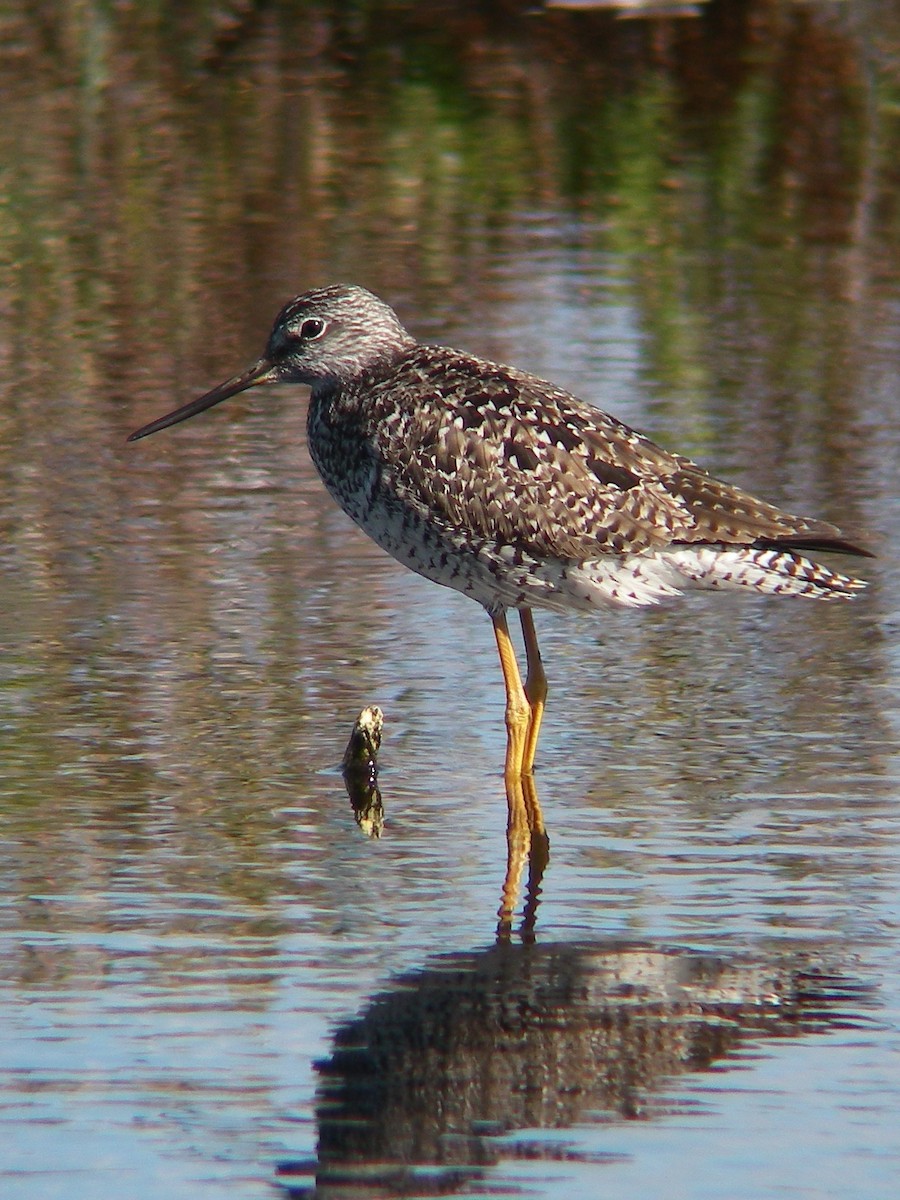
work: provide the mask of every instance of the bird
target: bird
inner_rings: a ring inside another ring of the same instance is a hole
[[[135,431],[127,440],[136,441],[201,413],[238,393],[266,384],[304,384],[310,388],[307,422],[308,449],[324,484],[338,504],[379,546],[414,572],[478,601],[491,619],[505,687],[506,780],[532,776],[548,688],[532,610],[566,611],[655,605],[692,589],[738,589],[778,596],[842,601],[858,595],[866,583],[807,557],[820,551],[871,557],[871,552],[827,521],[795,516],[715,477],[686,457],[664,449],[628,425],[536,375],[448,347],[418,342],[387,303],[359,285],[330,285],[306,291],[290,300],[277,315],[262,357],[242,373]],[[519,612],[526,658],[523,682],[507,623],[510,608]]]

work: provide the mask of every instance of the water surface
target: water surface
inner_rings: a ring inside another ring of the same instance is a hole
[[[340,1193],[343,1163],[364,1190],[595,1196],[888,1198],[898,1171],[898,613],[898,288],[896,10],[717,3],[693,18],[619,22],[613,12],[432,11],[429,6],[236,5],[232,22],[202,4],[134,11],[87,4],[37,24],[22,5],[3,16],[0,245],[0,898],[0,1181],[9,1197],[257,1197]],[[551,848],[539,890],[518,899],[508,943],[494,947],[507,858],[501,685],[489,622],[471,602],[405,573],[353,528],[326,496],[305,453],[303,388],[253,393],[175,430],[127,447],[126,433],[255,359],[277,308],[293,291],[342,278],[381,292],[418,334],[518,364],[551,378],[776,503],[834,520],[870,539],[880,557],[858,567],[872,585],[854,605],[827,606],[705,595],[656,612],[537,617],[552,691],[536,778]],[[355,715],[371,702],[385,709],[383,837],[369,840],[356,828],[339,767]],[[390,1099],[413,1096],[402,1123],[365,1125],[368,1150],[351,1156],[341,1134],[360,1117],[343,1089],[348,1044]]]

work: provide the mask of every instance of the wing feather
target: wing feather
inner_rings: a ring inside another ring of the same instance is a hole
[[[632,428],[534,376],[448,350],[421,347],[410,356],[408,386],[394,375],[385,401],[394,415],[372,425],[373,441],[381,439],[387,482],[399,498],[455,540],[510,545],[534,557],[586,562],[605,554],[626,555],[678,544],[724,544],[831,550],[868,555],[831,523],[797,517],[717,479],[685,457],[669,453]],[[410,399],[397,420],[398,397]],[[427,377],[429,394],[423,398],[421,384]],[[427,351],[427,373],[418,358]]]

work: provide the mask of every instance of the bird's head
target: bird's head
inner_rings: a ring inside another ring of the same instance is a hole
[[[147,424],[130,435],[128,441],[134,441],[185,420],[243,391],[263,384],[298,383],[314,386],[329,382],[346,383],[407,351],[416,343],[390,307],[369,291],[357,286],[337,285],[305,292],[287,303],[276,318],[263,356],[247,370],[172,412]]]

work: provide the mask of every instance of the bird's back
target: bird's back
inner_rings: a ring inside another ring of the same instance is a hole
[[[863,585],[801,556],[800,550],[827,550],[866,554],[831,523],[794,516],[714,477],[685,457],[668,452],[623,423],[533,375],[445,348],[416,345],[381,370],[341,387],[314,391],[310,414],[310,448],[328,486],[350,514],[391,553],[421,573],[472,595],[488,606],[588,607],[603,599],[626,604],[649,603],[689,586],[734,586],[826,597],[852,594]]]

